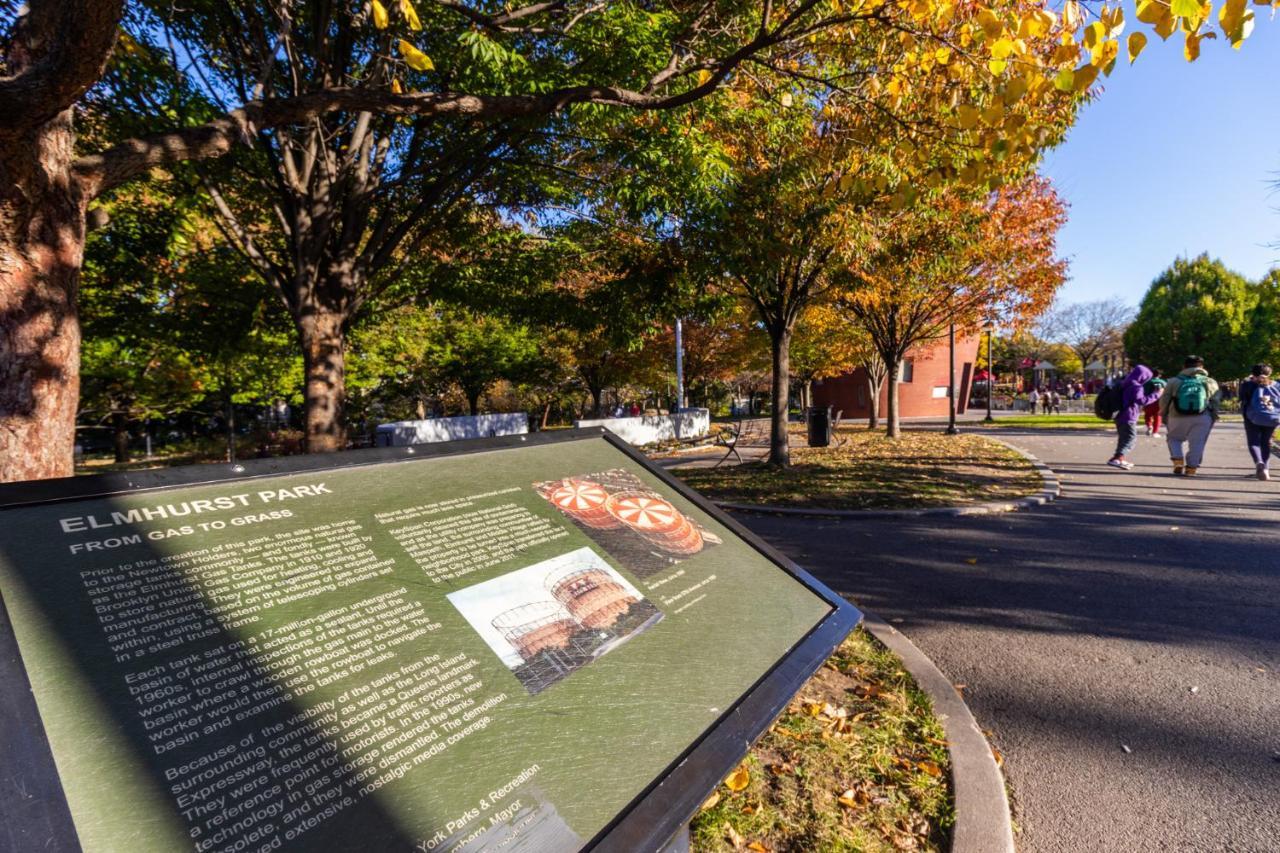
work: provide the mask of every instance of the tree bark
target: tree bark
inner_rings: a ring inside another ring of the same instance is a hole
[[[81,333],[76,307],[76,293],[83,254],[86,199],[69,173],[74,141],[71,110],[65,110],[52,120],[31,130],[0,130],[0,482],[71,476],[80,380],[80,351]]]
[[[470,415],[474,417],[479,415],[479,400],[482,392],[472,389],[468,389],[466,394]]]
[[[879,428],[879,404],[880,392],[883,385],[884,378],[876,375],[872,370],[864,367],[869,393],[869,409],[868,428],[873,430]]]
[[[112,412],[111,419],[113,435],[114,462],[119,463],[126,463],[130,461],[129,446],[128,415],[123,411],[119,410]]]
[[[886,360],[891,366],[888,373],[887,418],[887,437],[892,438],[900,437],[899,393],[901,360]]]
[[[771,332],[772,366],[771,388],[773,402],[771,424],[769,464],[784,467],[790,464],[788,433],[789,387],[789,348],[791,337],[791,329],[785,329],[778,332]]]
[[[298,318],[296,322],[304,358],[306,411],[305,416],[306,445],[308,453],[332,452],[344,449],[346,442],[344,414],[345,394],[345,317],[337,311],[316,308]]]

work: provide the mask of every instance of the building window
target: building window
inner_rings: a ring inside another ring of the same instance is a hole
[[[903,383],[912,383],[914,375],[914,363],[912,359],[903,359],[900,364],[899,373],[899,381]]]

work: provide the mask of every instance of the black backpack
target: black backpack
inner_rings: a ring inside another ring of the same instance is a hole
[[[1113,420],[1119,412],[1122,401],[1122,395],[1120,389],[1112,386],[1105,386],[1099,391],[1094,404],[1094,413],[1100,420]]]

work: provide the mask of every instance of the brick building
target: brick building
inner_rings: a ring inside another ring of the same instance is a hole
[[[947,339],[943,339],[911,350],[904,359],[899,393],[900,417],[945,417],[949,410],[947,395],[949,366]],[[818,406],[829,405],[845,419],[867,418],[870,414],[869,393],[865,372],[860,368],[850,373],[812,383],[814,404]],[[957,412],[963,413],[969,401],[980,338],[976,335],[956,338],[956,356]],[[881,388],[879,412],[882,419],[887,413],[888,381]]]

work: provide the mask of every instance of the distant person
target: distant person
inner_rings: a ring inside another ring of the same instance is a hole
[[[1034,387],[1033,386],[1028,396],[1028,400],[1030,405],[1030,410],[1033,415],[1037,413],[1040,399],[1040,393],[1038,388]]]
[[[1157,399],[1143,407],[1143,413],[1146,431],[1146,435],[1158,437],[1162,423],[1160,408],[1159,397],[1167,383],[1156,371],[1154,376],[1144,386],[1144,392],[1154,392]]]
[[[1050,409],[1053,414],[1060,414],[1061,404],[1061,395],[1058,390],[1054,389],[1049,395]]]
[[[639,405],[633,402],[630,408],[630,417],[638,417],[643,413]]]
[[[1273,437],[1280,422],[1280,384],[1272,379],[1272,367],[1261,362],[1253,366],[1251,376],[1240,384],[1238,393],[1242,411],[1247,446],[1255,464],[1256,475],[1259,480],[1269,480],[1269,462]]]
[[[1119,407],[1114,419],[1117,432],[1117,440],[1115,452],[1106,464],[1122,470],[1130,470],[1135,466],[1125,458],[1136,442],[1138,416],[1145,406],[1159,399],[1159,392],[1148,393],[1145,389],[1146,384],[1154,375],[1153,371],[1145,365],[1137,364],[1120,382],[1118,388],[1120,396]]]
[[[1195,476],[1203,460],[1203,453],[1213,427],[1218,418],[1219,384],[1206,372],[1202,357],[1191,355],[1184,360],[1184,370],[1169,379],[1160,398],[1160,412],[1167,424],[1166,439],[1175,476]]]

